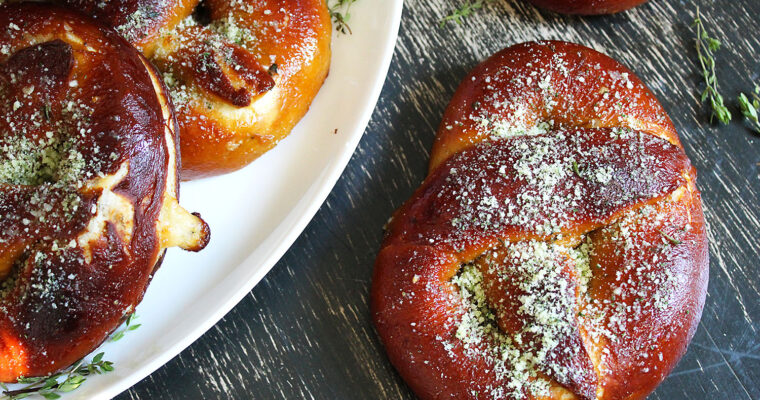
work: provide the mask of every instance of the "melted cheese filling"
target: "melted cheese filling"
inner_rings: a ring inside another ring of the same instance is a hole
[[[94,216],[89,222],[85,230],[77,238],[77,243],[84,253],[85,259],[89,264],[92,260],[92,254],[91,243],[97,240],[105,231],[107,222],[111,222],[125,245],[131,241],[134,225],[134,208],[131,201],[117,194],[113,190],[127,175],[129,171],[129,164],[127,160],[121,164],[118,171],[114,174],[97,179],[87,185],[86,190],[103,190],[97,202]],[[124,251],[128,254],[130,249],[125,246]]]
[[[190,213],[179,205],[176,192],[177,182],[177,172],[175,167],[177,164],[176,145],[174,141],[176,126],[173,122],[170,106],[160,82],[154,71],[144,58],[140,58],[150,75],[154,88],[161,104],[164,119],[166,122],[164,135],[168,157],[167,164],[168,168],[163,196],[163,204],[156,227],[161,249],[177,246],[189,250],[198,250],[204,246],[207,240],[207,229],[205,223],[198,217]]]

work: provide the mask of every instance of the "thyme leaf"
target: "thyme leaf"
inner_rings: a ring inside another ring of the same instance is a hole
[[[572,170],[577,176],[582,178],[580,170],[578,164],[574,159],[572,162]]]
[[[680,240],[678,240],[667,234],[663,231],[659,229],[657,231],[668,241],[672,244],[675,245],[682,243]]]
[[[126,333],[138,329],[142,324],[131,324],[139,317],[135,313],[131,313],[126,319],[124,328],[113,333],[109,341],[111,342],[115,342],[123,338]]]
[[[699,9],[697,6],[696,15],[692,27],[696,27],[696,49],[704,80],[706,87],[701,96],[702,103],[709,100],[712,110],[710,121],[716,118],[723,124],[728,124],[732,118],[732,114],[724,104],[724,100],[718,89],[718,84],[715,69],[715,59],[714,54],[720,48],[721,43],[718,39],[711,37],[705,29]]]

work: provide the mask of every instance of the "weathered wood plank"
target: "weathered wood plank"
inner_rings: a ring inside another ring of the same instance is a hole
[[[564,39],[589,45],[622,61],[647,82],[668,109],[697,168],[710,230],[711,281],[702,323],[689,350],[675,372],[656,391],[652,399],[760,399],[760,247],[760,144],[757,137],[737,121],[726,127],[709,126],[706,108],[698,103],[699,78],[690,26],[695,4],[699,4],[713,32],[724,39],[726,48],[718,53],[718,75],[727,100],[760,82],[760,35],[756,34],[760,4],[755,0],[655,0],[630,12],[610,17],[578,18],[552,15],[515,0],[496,0],[462,25],[437,29],[437,21],[454,6],[450,0],[411,0],[407,2],[394,61],[380,101],[366,133],[344,175],[307,229],[273,270],[227,317],[174,360],[118,398],[124,399],[241,398],[414,398],[389,364],[371,326],[368,309],[368,292],[374,258],[382,236],[381,228],[394,209],[408,197],[425,176],[430,145],[443,110],[460,80],[477,62],[509,44],[532,39]],[[738,115],[734,102],[731,111]]]

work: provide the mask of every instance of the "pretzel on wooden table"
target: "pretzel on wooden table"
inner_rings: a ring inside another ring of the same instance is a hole
[[[518,44],[501,51],[475,68],[463,81],[446,110],[433,147],[429,175],[411,198],[394,214],[376,262],[371,293],[372,317],[392,363],[420,398],[567,399],[640,399],[656,388],[683,355],[699,321],[706,293],[708,260],[704,219],[693,170],[670,120],[654,96],[633,73],[609,57],[585,47],[567,42],[548,41]]]

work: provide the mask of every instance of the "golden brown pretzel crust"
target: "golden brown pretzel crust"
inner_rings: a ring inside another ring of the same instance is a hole
[[[305,114],[327,76],[330,60],[331,22],[325,0],[207,0],[202,6],[203,24],[190,15],[198,4],[198,0],[167,1],[163,0],[119,0],[108,2],[97,0],[55,0],[81,10],[113,27],[139,48],[158,68],[165,78],[175,105],[180,128],[182,163],[182,179],[186,180],[226,173],[242,168],[273,147],[288,134]]]
[[[20,376],[44,376],[69,365],[97,347],[139,303],[166,247],[178,245],[191,251],[203,248],[208,240],[208,226],[198,217],[191,215],[177,205],[177,150],[174,137],[176,127],[165,89],[151,66],[132,46],[112,30],[58,6],[27,4],[0,6],[0,192],[0,269],[3,279],[0,294],[0,381],[13,381]]]
[[[162,30],[171,29],[190,14],[198,4],[199,0],[109,0],[105,1],[97,0],[52,0],[93,17],[98,21],[114,28],[131,43],[147,55],[151,54],[156,41],[160,35]]]
[[[555,12],[566,14],[594,15],[611,14],[621,12],[637,6],[644,3],[649,0],[527,0],[535,5]]]
[[[610,58],[583,46],[562,42],[540,42],[515,45],[489,58],[465,78],[446,111],[432,154],[430,174],[408,202],[394,214],[376,262],[371,293],[372,317],[392,363],[420,398],[639,399],[653,391],[680,359],[698,324],[706,293],[708,261],[704,220],[694,172],[670,122],[655,98],[633,74]]]
[[[286,136],[305,114],[327,75],[329,69],[331,28],[329,13],[323,0],[287,0],[247,1],[209,0],[208,6],[214,29],[198,32],[198,27],[181,27],[160,42],[152,59],[171,81],[170,85],[181,130],[182,179],[191,179],[234,171],[246,165],[273,147]],[[240,102],[227,87],[247,91],[251,95]],[[189,59],[198,60],[194,71],[183,71],[181,63]],[[219,80],[196,71],[205,69],[218,72]],[[256,73],[256,77],[248,78],[241,72]],[[199,45],[199,42],[211,42],[210,46]]]
[[[626,67],[605,55],[587,48],[561,42],[548,42],[518,44],[498,53],[476,67],[460,85],[445,112],[432,151],[430,165],[431,171],[452,154],[483,140],[487,140],[494,136],[503,137],[525,133],[572,127],[621,127],[644,131],[663,138],[680,146],[678,136],[666,112],[646,86]]]

